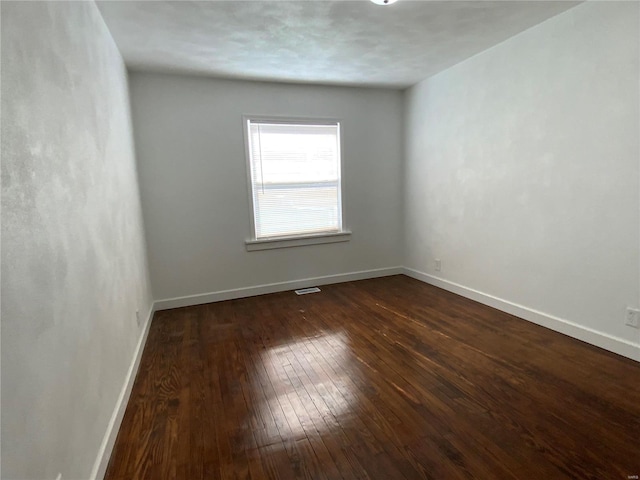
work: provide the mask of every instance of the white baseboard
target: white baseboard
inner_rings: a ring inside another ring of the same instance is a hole
[[[241,288],[160,300],[154,303],[154,310],[156,311],[203,304],[246,297],[279,292],[314,286],[332,284],[400,274],[403,274],[403,267],[390,267],[385,268],[303,279]]]
[[[634,360],[640,361],[640,343],[635,343],[597,331],[581,325],[490,295],[468,287],[431,275],[412,269],[404,267],[402,272],[408,276],[421,281],[441,288],[529,321],[536,324]]]
[[[92,470],[90,480],[102,480],[105,475],[112,452],[134,383],[152,320],[155,310],[153,305],[150,310],[141,334],[130,366],[123,386],[114,409]]]

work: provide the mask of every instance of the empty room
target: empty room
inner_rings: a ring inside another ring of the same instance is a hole
[[[1,479],[14,480],[251,479],[622,480],[640,479],[640,3],[636,1],[277,0],[269,1],[4,1],[0,2],[1,34]]]

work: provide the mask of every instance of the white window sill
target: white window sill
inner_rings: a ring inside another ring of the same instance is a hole
[[[323,233],[290,237],[277,237],[265,239],[249,240],[245,241],[246,251],[252,251],[283,248],[342,242],[350,241],[352,231],[344,231],[329,233]]]

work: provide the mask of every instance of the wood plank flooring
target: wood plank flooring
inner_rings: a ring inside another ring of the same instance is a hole
[[[640,364],[404,276],[397,276],[321,287],[322,293],[299,296],[289,292],[159,312],[154,317],[133,390],[105,478],[112,480],[149,479],[474,479],[627,479],[640,474]]]

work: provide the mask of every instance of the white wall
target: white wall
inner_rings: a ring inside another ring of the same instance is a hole
[[[413,87],[406,94],[406,266],[419,271],[579,325],[581,329],[591,329],[638,347],[640,331],[624,325],[625,306],[639,306],[639,271],[639,61],[638,2],[588,2],[563,13]],[[435,272],[434,259],[442,260],[442,272]]]
[[[65,480],[89,478],[142,330],[136,323],[135,310],[139,309],[143,322],[150,311],[151,301],[133,149],[126,74],[123,62],[93,2],[1,2],[2,26],[2,146],[2,305],[2,374],[2,477],[8,479],[55,479],[59,471]]]
[[[259,83],[135,72],[131,76],[132,108],[140,175],[141,192],[149,250],[149,261],[155,299],[164,299],[301,279],[401,265],[402,221],[401,166],[403,97],[400,91]],[[354,231],[350,242],[260,251],[246,252],[244,242],[250,235],[251,227],[242,121],[242,114],[336,117],[342,120],[345,197],[345,227]]]

